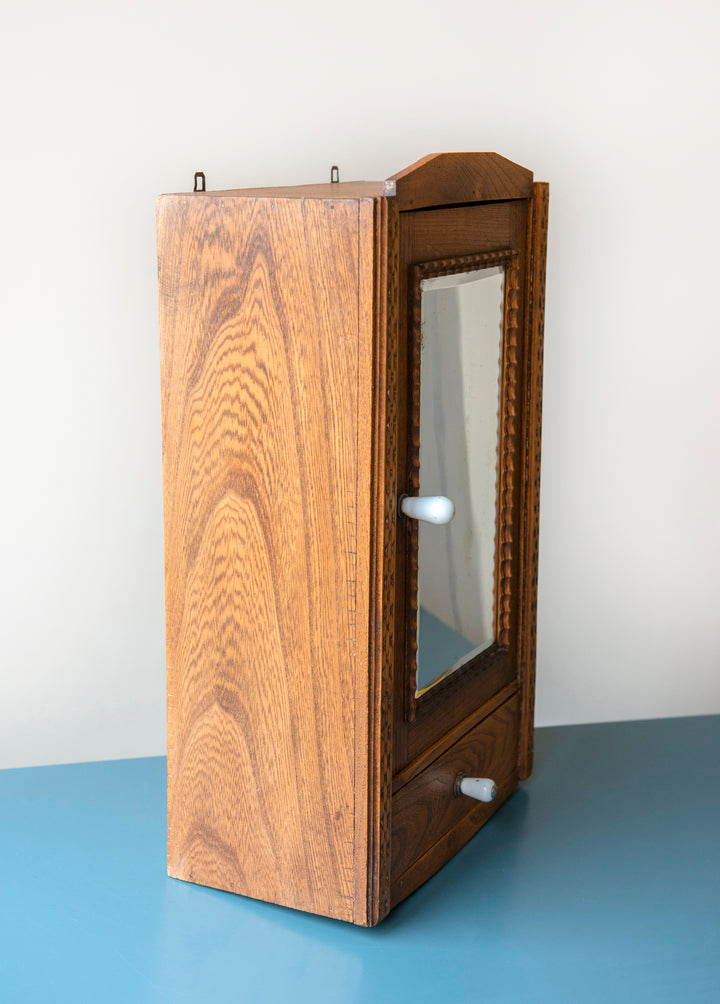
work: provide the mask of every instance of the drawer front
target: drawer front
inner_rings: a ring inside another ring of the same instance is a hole
[[[462,843],[481,827],[517,785],[518,770],[520,700],[517,693],[466,734],[418,775],[395,793],[392,805],[392,864],[391,881],[395,882],[426,853],[460,823],[466,836]],[[489,777],[497,783],[498,796],[490,803],[480,802],[465,795],[455,796],[455,780],[460,772],[469,777]]]

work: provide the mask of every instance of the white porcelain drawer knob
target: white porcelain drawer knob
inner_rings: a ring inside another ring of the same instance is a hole
[[[443,525],[450,522],[455,514],[455,507],[453,501],[444,496],[426,496],[420,497],[402,496],[400,503],[400,509],[403,514],[411,518],[438,525]]]
[[[498,791],[496,783],[491,778],[466,777],[462,774],[456,779],[455,786],[455,793],[458,795],[463,794],[483,802],[491,802],[496,798]]]

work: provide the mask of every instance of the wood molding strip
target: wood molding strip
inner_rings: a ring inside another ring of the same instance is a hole
[[[376,588],[372,627],[370,704],[372,720],[369,758],[372,777],[372,825],[368,842],[368,891],[367,924],[375,924],[390,911],[391,826],[393,747],[392,711],[395,635],[395,558],[397,518],[397,418],[398,386],[398,216],[395,207],[384,198],[375,201],[376,283],[376,319],[374,345],[375,358],[374,453],[372,496],[374,513],[373,536],[374,581]]]
[[[495,153],[445,153],[428,155],[385,181],[384,193],[389,197],[393,197],[398,209],[404,211],[458,204],[529,198],[532,194],[533,175],[531,171]]]
[[[529,275],[527,299],[527,324],[529,339],[526,354],[526,419],[528,431],[525,436],[522,492],[524,523],[521,545],[520,581],[522,594],[520,606],[520,624],[519,679],[522,693],[519,762],[519,776],[521,781],[532,773],[534,718],[537,627],[537,611],[542,402],[545,293],[549,194],[548,183],[537,182],[534,186],[528,231],[528,261]]]

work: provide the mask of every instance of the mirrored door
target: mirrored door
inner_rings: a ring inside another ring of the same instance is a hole
[[[400,504],[409,521],[409,550],[407,651],[410,668],[410,709],[418,699],[507,644],[511,561],[509,551],[513,492],[514,410],[517,376],[517,253],[505,251],[426,263],[413,268],[412,388],[409,463],[411,494]]]
[[[452,501],[452,516],[441,526],[421,518],[418,523],[417,668],[416,691],[418,695],[467,663],[495,641],[494,608],[494,574],[496,539],[496,496],[505,269],[501,265],[430,277],[420,281],[421,325],[419,429],[419,498],[442,496]]]

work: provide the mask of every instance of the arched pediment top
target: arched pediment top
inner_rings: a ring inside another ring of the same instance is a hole
[[[532,194],[533,175],[531,171],[495,153],[439,153],[426,156],[385,181],[384,194],[388,197],[394,197],[400,210],[407,210],[462,203],[523,198],[529,198]]]

